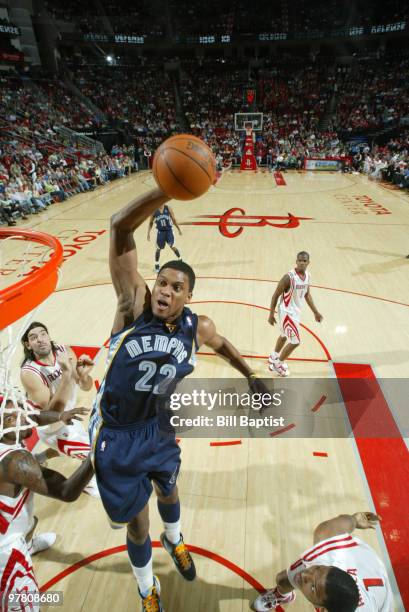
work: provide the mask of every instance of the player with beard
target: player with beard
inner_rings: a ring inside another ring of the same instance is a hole
[[[70,347],[58,344],[51,340],[47,327],[44,323],[34,321],[28,326],[22,337],[24,356],[20,373],[21,381],[29,400],[37,407],[41,409],[51,409],[58,396],[61,382],[62,372],[59,362],[60,358],[67,357],[71,365],[72,373],[69,396],[64,403],[64,409],[68,410],[75,407],[78,387],[84,391],[89,391],[93,385],[93,380],[89,373],[94,363],[87,355],[82,355],[78,360]],[[64,454],[69,457],[84,460],[90,452],[90,444],[88,434],[81,423],[75,421],[68,425],[61,422],[39,429],[38,434],[40,439],[48,448],[44,453],[40,453],[37,457],[41,463],[45,459]],[[86,488],[85,492],[94,497],[100,497],[94,477]]]

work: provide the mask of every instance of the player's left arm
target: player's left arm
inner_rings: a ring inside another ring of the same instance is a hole
[[[208,347],[213,349],[215,353],[227,361],[234,369],[238,370],[241,374],[247,378],[254,376],[254,372],[253,371],[241,356],[238,350],[224,337],[217,333],[216,327],[213,321],[207,317],[202,315],[198,317],[198,323],[196,339],[199,346],[204,344]]]
[[[173,224],[178,230],[179,234],[182,235],[182,232],[180,227],[177,221],[172,208],[168,207],[170,216]]]
[[[235,347],[224,337],[219,334],[213,321],[207,317],[202,315],[198,317],[198,323],[196,339],[199,346],[203,344],[212,349],[235,369],[240,372],[243,376],[247,378],[251,391],[264,394],[269,392],[267,388],[262,381],[243,358]]]
[[[72,367],[74,379],[83,391],[88,391],[92,389],[93,383],[93,379],[89,373],[93,367],[94,363],[89,356],[85,354],[81,355],[78,359],[72,349],[68,346],[65,347],[68,357]]]
[[[372,512],[367,511],[365,512],[358,512],[351,515],[346,514],[338,516],[332,519],[325,521],[318,525],[314,531],[314,536],[313,543],[315,544],[332,537],[346,533],[351,533],[356,529],[374,529],[376,525],[380,520],[380,517]]]
[[[74,501],[78,498],[84,487],[88,484],[94,473],[90,455],[81,464],[69,478],[67,478],[58,472],[41,466],[33,454],[24,449],[18,449],[10,453],[0,462],[0,482],[10,483],[26,487],[33,492],[67,502]]]
[[[315,319],[317,322],[321,322],[323,320],[323,316],[319,312],[314,303],[311,293],[310,288],[308,288],[308,290],[305,296],[305,300],[308,305],[314,314]]]

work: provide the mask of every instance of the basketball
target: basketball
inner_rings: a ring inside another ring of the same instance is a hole
[[[159,187],[168,197],[178,200],[192,200],[206,193],[215,180],[216,176],[216,164],[214,156],[210,148],[201,140],[193,135],[181,134],[169,138],[160,145],[155,154],[152,167],[155,180]]]

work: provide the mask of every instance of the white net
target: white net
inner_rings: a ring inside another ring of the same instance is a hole
[[[27,400],[19,385],[18,374],[18,368],[13,368],[17,348],[20,347],[20,339],[26,328],[33,319],[37,309],[0,332],[0,396],[1,400],[0,409],[0,440],[5,434],[15,433],[15,446],[20,446],[21,432],[25,430],[30,429],[37,424],[31,418],[38,412]],[[9,423],[10,419],[6,418],[12,414],[16,415],[15,422]]]
[[[8,434],[9,442],[15,435],[15,445],[20,446],[22,432],[33,428],[37,423],[31,418],[39,412],[27,399],[20,386],[18,357],[21,346],[21,337],[26,329],[34,319],[38,310],[37,306],[13,323],[0,330],[0,439]],[[10,236],[0,240],[0,308],[13,308],[13,300],[6,304],[1,300],[2,291],[42,268],[50,255],[51,247],[35,243],[17,236]],[[29,287],[24,291],[30,291]]]

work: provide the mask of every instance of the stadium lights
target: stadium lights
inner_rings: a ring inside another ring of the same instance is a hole
[[[112,55],[107,55],[106,57],[106,61],[111,64],[113,62],[113,58]]]

